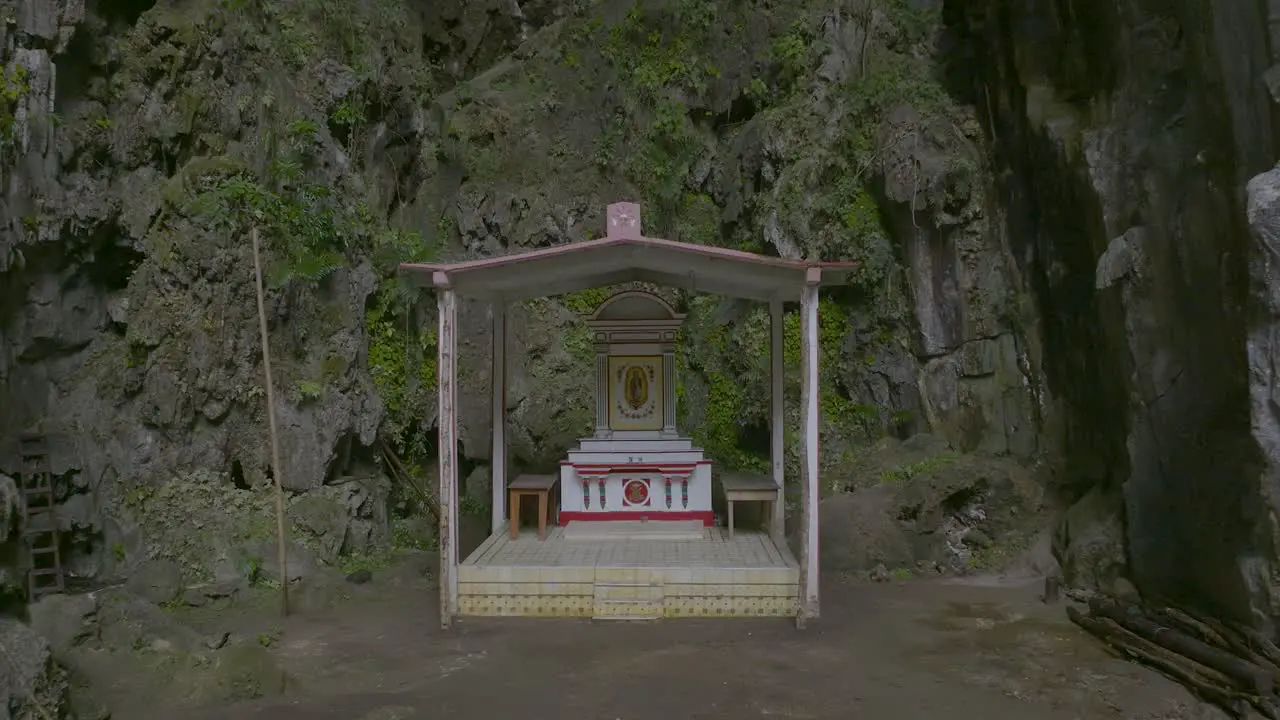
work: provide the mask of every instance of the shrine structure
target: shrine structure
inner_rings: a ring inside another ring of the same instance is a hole
[[[643,236],[638,204],[618,203],[608,206],[606,238],[495,257],[445,264],[404,264],[400,269],[436,291],[438,300],[440,622],[447,628],[458,615],[574,616],[625,619],[691,616],[794,616],[799,624],[818,615],[818,450],[819,402],[818,289],[845,283],[855,264],[787,259]],[[712,462],[677,426],[675,345],[683,316],[659,295],[640,289],[623,290],[604,301],[588,319],[596,351],[594,431],[568,451],[557,475],[509,475],[506,436],[506,311],[512,303],[596,287],[615,287],[629,282],[766,302],[770,313],[771,429],[771,474],[757,477],[717,472],[728,508],[729,528],[715,526]],[[459,502],[457,384],[458,297],[462,296],[489,303],[492,333],[492,535],[465,559],[459,556],[457,518]],[[799,302],[801,319],[800,538],[793,554],[784,534],[783,311],[786,302]],[[764,531],[733,529],[733,502],[763,500],[768,508]],[[508,491],[513,502],[530,494],[538,500],[539,530],[520,531],[518,511],[508,516]],[[559,496],[558,516],[547,529],[549,498]]]
[[[596,346],[596,407],[594,436],[583,439],[561,464],[560,522],[564,523],[611,521],[688,521],[707,526],[713,525],[711,467],[702,450],[677,432],[675,334],[684,317],[658,296],[638,289],[619,293],[605,300],[587,320]]]

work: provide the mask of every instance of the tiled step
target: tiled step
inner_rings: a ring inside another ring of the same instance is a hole
[[[663,617],[665,598],[663,585],[655,583],[595,583],[594,589],[592,620],[655,620]]]
[[[700,541],[708,538],[708,531],[701,521],[664,521],[574,521],[567,524],[562,535],[566,541],[590,541],[594,542],[609,541],[661,540],[670,541]]]

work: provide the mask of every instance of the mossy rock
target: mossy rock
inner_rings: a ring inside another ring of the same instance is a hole
[[[224,699],[252,699],[284,693],[290,682],[290,678],[278,665],[268,649],[260,645],[247,643],[226,648],[218,653],[214,674],[214,683]]]

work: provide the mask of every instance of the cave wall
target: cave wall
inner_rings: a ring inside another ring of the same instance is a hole
[[[1142,0],[1036,0],[1022,3],[947,2],[946,21],[957,36],[948,76],[977,103],[997,160],[997,187],[1016,261],[1029,283],[1043,322],[1044,373],[1059,405],[1067,490],[1075,499],[1090,493],[1122,507],[1129,575],[1143,593],[1203,607],[1244,621],[1259,621],[1270,612],[1271,522],[1259,448],[1251,433],[1246,337],[1250,318],[1248,264],[1252,243],[1244,212],[1246,181],[1274,163],[1277,137],[1263,75],[1274,58],[1265,3],[1149,2]]]

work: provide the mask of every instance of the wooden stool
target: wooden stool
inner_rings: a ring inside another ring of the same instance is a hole
[[[540,540],[545,540],[546,526],[548,521],[551,492],[560,479],[557,475],[518,475],[508,486],[508,501],[510,518],[509,535],[512,540],[517,539],[519,534],[519,519],[521,498],[526,495],[536,495],[538,499],[538,535]]]
[[[759,501],[765,503],[765,518],[771,518],[773,503],[778,501],[779,489],[772,478],[759,475],[725,473],[721,477],[721,483],[724,489],[727,504],[729,537],[734,538],[734,503],[740,501]]]

